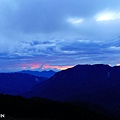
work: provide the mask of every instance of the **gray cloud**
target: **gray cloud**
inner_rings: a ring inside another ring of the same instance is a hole
[[[5,0],[0,0],[0,58],[1,62],[0,65],[2,69],[4,64],[6,68],[11,64],[16,63],[16,66],[26,61],[29,63],[37,62],[43,64],[48,63],[52,65],[74,65],[80,63],[106,63],[117,64],[119,61],[119,57],[117,60],[117,56],[119,56],[120,45],[119,41],[120,29],[118,26],[120,26],[120,1],[118,0],[115,1],[113,0],[62,0]],[[112,12],[114,13],[113,17],[117,17],[113,20],[97,21],[96,18],[99,14],[107,13]],[[8,61],[7,64],[3,62]],[[15,62],[10,62],[13,60]]]
[[[11,0],[11,2],[8,2],[8,0],[5,0],[5,2],[1,1],[4,3],[4,7],[0,8],[2,9],[1,20],[0,20],[2,24],[3,28],[12,29],[19,32],[28,33],[34,33],[32,32],[39,33],[49,33],[64,30],[73,29],[66,23],[65,19],[67,19],[67,17],[80,17],[87,18],[92,17],[98,12],[100,12],[105,9],[116,9],[120,2],[118,1],[114,2],[113,0],[109,2],[108,0],[104,1],[90,0],[92,1],[86,0],[80,0],[82,1],[76,0],[77,1],[69,0],[60,0],[62,1],[54,0],[51,1],[47,0],[19,0]]]

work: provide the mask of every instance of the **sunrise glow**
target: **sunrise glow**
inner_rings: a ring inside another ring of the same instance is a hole
[[[116,64],[116,66],[120,66],[120,64]]]
[[[39,68],[41,65],[40,63],[27,63],[29,64],[25,63],[27,64],[20,64],[19,66],[23,68],[21,69],[25,69],[30,68],[31,70]]]
[[[54,69],[63,70],[74,67],[72,66],[54,66],[47,64],[42,67],[43,71],[45,69]]]
[[[34,63],[31,63],[27,64],[23,64],[18,66],[22,67],[23,71],[25,69],[29,69],[34,70],[35,69],[44,70],[51,69],[64,70],[68,68],[72,68],[74,66],[60,66],[47,64]]]

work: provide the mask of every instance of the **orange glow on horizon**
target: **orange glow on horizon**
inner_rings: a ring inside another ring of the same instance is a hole
[[[116,64],[116,66],[120,66],[120,64]]]
[[[43,65],[39,63],[25,63],[27,64],[22,64],[18,65],[24,70],[25,69],[31,69],[32,70],[41,68],[40,69],[42,68],[42,70],[49,69],[55,69],[60,70],[64,70],[68,68],[72,68],[74,66],[58,66],[54,65],[44,64]]]
[[[47,64],[46,64],[41,68],[44,69],[49,69],[47,68],[53,69],[64,70],[68,68],[72,68],[74,66],[54,66]]]
[[[31,67],[31,69],[35,69],[40,67],[42,65],[38,64],[33,64]]]
[[[36,69],[40,67],[42,65],[39,63],[27,63],[29,64],[25,63],[27,64],[23,64],[19,65],[23,68],[22,69],[30,68],[31,69]]]

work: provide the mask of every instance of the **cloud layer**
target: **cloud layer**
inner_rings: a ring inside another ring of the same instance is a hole
[[[41,66],[48,64],[52,66],[72,66],[78,64],[89,64],[102,63],[116,65],[114,64],[119,64],[120,59],[119,55],[120,47],[119,48],[120,42],[120,28],[117,26],[120,26],[120,1],[118,0],[115,1],[113,0],[60,0],[5,0],[0,0],[0,67],[2,71],[7,71],[8,67],[12,70],[16,69],[17,70],[24,68],[32,68],[37,64],[37,68],[41,68]]]

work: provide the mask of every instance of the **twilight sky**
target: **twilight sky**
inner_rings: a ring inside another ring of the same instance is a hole
[[[115,65],[120,63],[120,0],[0,0],[0,71],[16,71],[24,69],[40,70],[49,69],[62,69],[73,66],[77,64],[97,64],[99,63]]]

